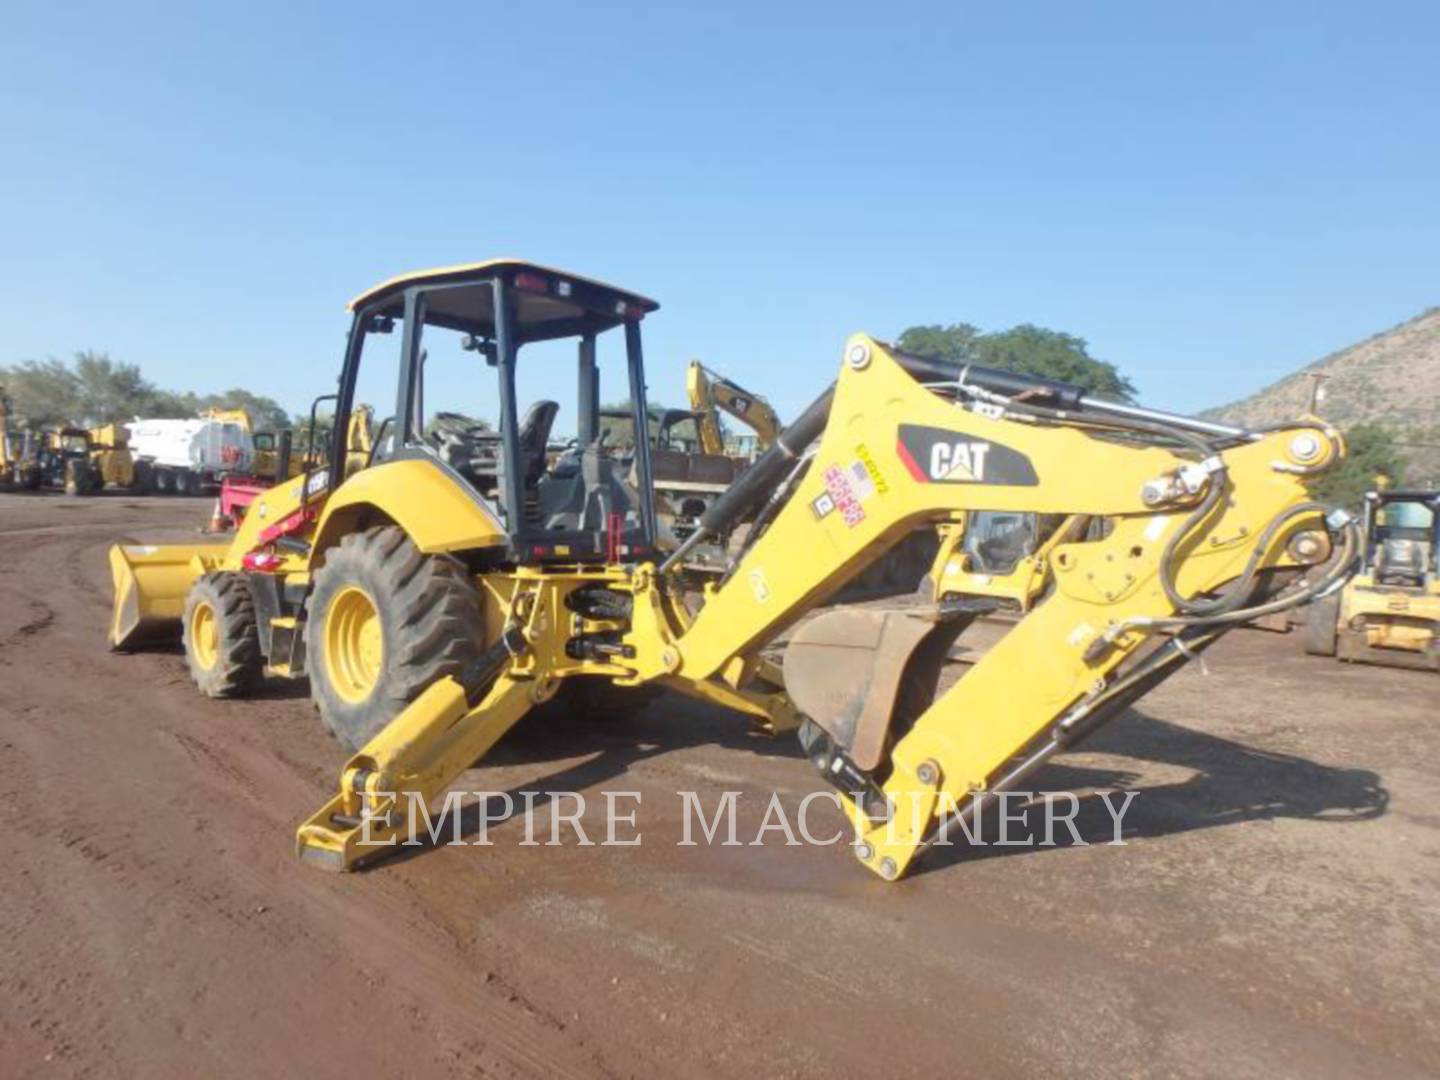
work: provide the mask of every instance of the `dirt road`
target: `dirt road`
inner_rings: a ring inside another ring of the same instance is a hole
[[[525,846],[519,818],[490,828],[491,845],[429,849],[350,876],[304,870],[292,857],[293,827],[332,791],[343,754],[320,729],[303,685],[275,684],[261,701],[209,702],[192,691],[178,651],[115,656],[103,648],[110,589],[103,551],[113,539],[183,537],[205,518],[209,506],[164,499],[0,496],[0,803],[10,826],[0,917],[0,1073],[6,1076],[786,1076],[1033,1075],[1418,1076],[1440,1072],[1440,732],[1440,678],[1305,659],[1293,638],[1238,631],[1209,656],[1211,675],[1187,670],[1038,782],[1083,793],[1079,844],[941,850],[911,879],[889,886],[861,871],[843,845],[788,847],[776,831],[762,845],[681,847],[683,790],[712,806],[725,789],[740,790],[739,840],[753,840],[773,789],[791,812],[820,784],[790,742],[755,741],[735,717],[665,697],[632,720],[599,727],[556,716],[523,725],[462,786],[469,790],[582,790],[599,822],[604,790],[639,792],[637,847]],[[1138,789],[1120,847],[1096,790]],[[816,836],[835,832],[839,812],[821,804],[809,818]]]

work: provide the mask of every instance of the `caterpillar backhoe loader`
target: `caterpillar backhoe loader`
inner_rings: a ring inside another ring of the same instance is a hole
[[[1343,660],[1440,672],[1440,490],[1378,488],[1366,493],[1363,518],[1364,547],[1359,570],[1341,591],[1319,601],[1308,610],[1304,631],[1306,651],[1314,655],[1337,656]]]
[[[132,648],[147,633],[181,631],[190,672],[204,694],[244,694],[263,674],[308,677],[322,720],[350,752],[334,796],[297,829],[297,854],[320,869],[352,869],[427,826],[430,804],[532,708],[570,687],[596,685],[621,693],[663,686],[730,707],[771,733],[796,732],[822,776],[845,792],[859,861],[886,880],[899,877],[949,819],[970,813],[1082,738],[1248,617],[1312,600],[1348,573],[1359,534],[1348,516],[1308,500],[1303,483],[1343,455],[1339,435],[1315,419],[1259,433],[1091,399],[1074,386],[910,356],[862,333],[847,339],[838,377],[706,513],[687,544],[702,543],[745,515],[755,519],[744,547],[695,604],[676,583],[686,546],[658,555],[648,440],[639,438],[623,470],[598,436],[598,354],[624,375],[637,432],[647,424],[641,324],[659,305],[637,294],[524,262],[494,261],[394,278],[357,298],[335,409],[338,429],[348,420],[361,368],[399,347],[397,403],[365,467],[347,476],[338,439],[328,464],[258,496],[230,544],[111,549],[116,595],[111,643]],[[1045,557],[1046,594],[950,688],[935,694],[940,662],[975,613],[943,602],[916,613],[835,607],[798,626],[780,665],[761,651],[913,529],[951,522],[976,509],[1083,517],[1096,524],[1058,543]],[[443,450],[425,434],[423,382],[446,334],[473,356],[472,381],[491,368],[498,382],[499,428]],[[576,451],[552,462],[545,453],[557,403],[519,405],[514,374],[533,342],[576,342],[578,398]]]

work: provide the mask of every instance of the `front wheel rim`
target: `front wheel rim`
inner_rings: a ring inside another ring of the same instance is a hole
[[[194,606],[190,619],[190,636],[192,653],[198,665],[205,670],[210,671],[216,666],[219,650],[218,624],[213,607],[207,602],[201,601]]]

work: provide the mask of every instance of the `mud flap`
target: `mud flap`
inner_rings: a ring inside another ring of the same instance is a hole
[[[202,545],[115,545],[110,548],[109,558],[114,586],[114,606],[109,635],[110,647],[115,650],[126,650],[161,641],[178,639],[185,599],[194,581],[221,563],[230,545],[223,543]]]
[[[785,688],[798,709],[822,728],[860,769],[871,772],[885,760],[894,726],[907,727],[933,700],[942,665],[951,645],[970,619],[938,620],[933,612],[840,608],[827,612],[798,629],[784,655]]]

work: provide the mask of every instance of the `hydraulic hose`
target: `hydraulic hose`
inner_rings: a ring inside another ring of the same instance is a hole
[[[1160,617],[1139,616],[1119,621],[1094,640],[1083,654],[1086,662],[1094,662],[1102,657],[1120,636],[1132,629],[1182,630],[1223,626],[1247,621],[1286,610],[1312,602],[1334,590],[1349,577],[1362,544],[1360,529],[1356,521],[1347,514],[1338,529],[1343,541],[1340,552],[1329,572],[1317,582],[1292,594],[1247,608],[1233,608],[1209,614]],[[1298,513],[1325,509],[1321,504],[1301,504],[1276,518],[1266,530],[1258,549],[1263,551],[1283,523]],[[1243,597],[1246,592],[1237,588],[1236,594]]]
[[[1161,559],[1159,579],[1168,599],[1181,611],[1198,616],[1217,614],[1236,608],[1248,595],[1254,576],[1276,535],[1284,525],[1296,517],[1308,513],[1328,514],[1331,508],[1316,502],[1306,502],[1291,507],[1275,517],[1262,533],[1236,583],[1221,597],[1209,600],[1180,597],[1173,580],[1173,557],[1181,539],[1190,531],[1192,522],[1202,519],[1201,511],[1207,509],[1203,504],[1167,545]]]
[[[828,421],[834,394],[833,383],[790,425],[781,433],[774,444],[751,465],[701,516],[696,530],[661,564],[660,571],[663,575],[676,566],[698,545],[711,537],[725,533],[768,499],[812,441],[819,436]]]

